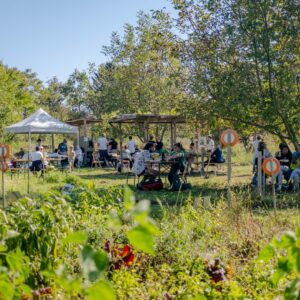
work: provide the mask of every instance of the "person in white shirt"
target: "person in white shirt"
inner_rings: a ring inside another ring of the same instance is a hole
[[[215,147],[215,143],[211,135],[208,135],[208,138],[207,151],[208,152],[212,153],[213,152]]]
[[[132,137],[133,136],[129,136],[128,147],[129,150],[131,155],[133,155],[136,151],[136,144]]]
[[[43,150],[42,147],[38,147],[37,145],[35,152],[31,153],[31,161],[32,159],[31,171],[34,173],[40,171],[42,171],[43,173],[44,158],[42,151]]]
[[[108,166],[108,141],[105,135],[103,133],[103,136],[99,138],[97,142],[99,149],[100,160],[104,161],[104,165],[107,166]]]
[[[252,144],[253,148],[253,157],[252,162],[254,167],[255,161],[255,160],[258,156],[258,151],[259,153],[258,148],[259,144],[261,141],[262,140],[260,135],[257,135],[255,140],[254,140]]]
[[[150,151],[154,151],[155,150],[155,146],[152,142],[148,142],[142,151],[137,153],[134,160],[133,169],[132,169],[134,173],[138,176],[144,175],[150,176],[155,178],[158,174],[158,172],[157,171],[152,169],[150,165],[151,156]]]

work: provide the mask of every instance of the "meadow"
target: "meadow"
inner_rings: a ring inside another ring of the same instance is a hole
[[[232,206],[229,210],[226,204],[226,171],[216,175],[212,173],[206,178],[192,174],[188,179],[192,186],[191,191],[177,192],[164,191],[148,192],[137,191],[133,184],[133,179],[128,180],[130,189],[125,189],[126,174],[119,175],[112,169],[80,169],[71,174],[55,171],[47,173],[44,179],[31,176],[30,184],[31,190],[30,195],[26,195],[26,175],[6,175],[7,209],[0,216],[0,299],[275,299],[299,299],[299,211],[300,195],[285,192],[277,195],[278,207],[277,211],[272,210],[272,198],[268,190],[263,199],[257,199],[249,185],[251,178],[251,156],[240,147],[233,155]],[[66,183],[74,185],[74,190],[64,196],[61,191]]]

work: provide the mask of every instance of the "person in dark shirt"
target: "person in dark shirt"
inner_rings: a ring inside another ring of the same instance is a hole
[[[217,148],[212,152],[210,160],[208,160],[204,163],[205,165],[217,163],[224,163],[225,161],[225,160],[222,150],[220,146],[217,146],[219,147],[215,147]]]
[[[293,155],[289,148],[287,144],[283,143],[282,142],[279,146],[280,151],[276,152],[275,157],[280,163],[281,166],[285,166],[289,168],[290,168],[293,159]]]
[[[280,191],[282,188],[282,184],[283,178],[288,181],[289,181],[292,171],[291,166],[293,158],[293,155],[291,151],[286,143],[280,143],[279,147],[279,151],[275,153],[275,158],[279,161],[281,166],[280,171],[277,176],[277,191]]]
[[[108,144],[110,146],[110,150],[117,150],[118,144],[113,137]]]

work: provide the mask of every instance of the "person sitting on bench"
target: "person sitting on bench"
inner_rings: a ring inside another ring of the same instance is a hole
[[[176,143],[173,148],[174,151],[170,154],[172,155],[168,157],[168,161],[172,161],[176,162],[171,166],[171,169],[168,175],[168,179],[171,186],[173,186],[174,179],[177,177],[179,170],[182,174],[184,172],[186,164],[186,152],[181,143]]]
[[[210,159],[204,162],[204,166],[217,164],[221,163],[224,163],[225,161],[225,159],[220,145],[218,146],[217,146],[215,150],[211,153]]]
[[[133,170],[133,173],[139,177],[143,175],[144,175],[144,179],[143,180],[150,178],[155,179],[153,178],[157,177],[158,173],[157,171],[151,168],[150,164],[151,156],[150,152],[151,152],[155,150],[155,144],[151,142],[147,142],[142,151],[139,152],[135,155],[134,162],[132,170]]]

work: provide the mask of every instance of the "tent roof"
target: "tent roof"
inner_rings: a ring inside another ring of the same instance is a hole
[[[175,115],[170,115],[150,114],[123,114],[115,117],[109,120],[109,123],[145,123],[143,122],[152,123],[185,123],[185,119],[181,116]]]
[[[67,134],[78,134],[78,127],[72,126],[60,121],[57,119],[51,116],[41,108],[33,114],[27,118],[17,123],[6,128],[6,131],[12,133],[46,133]]]

